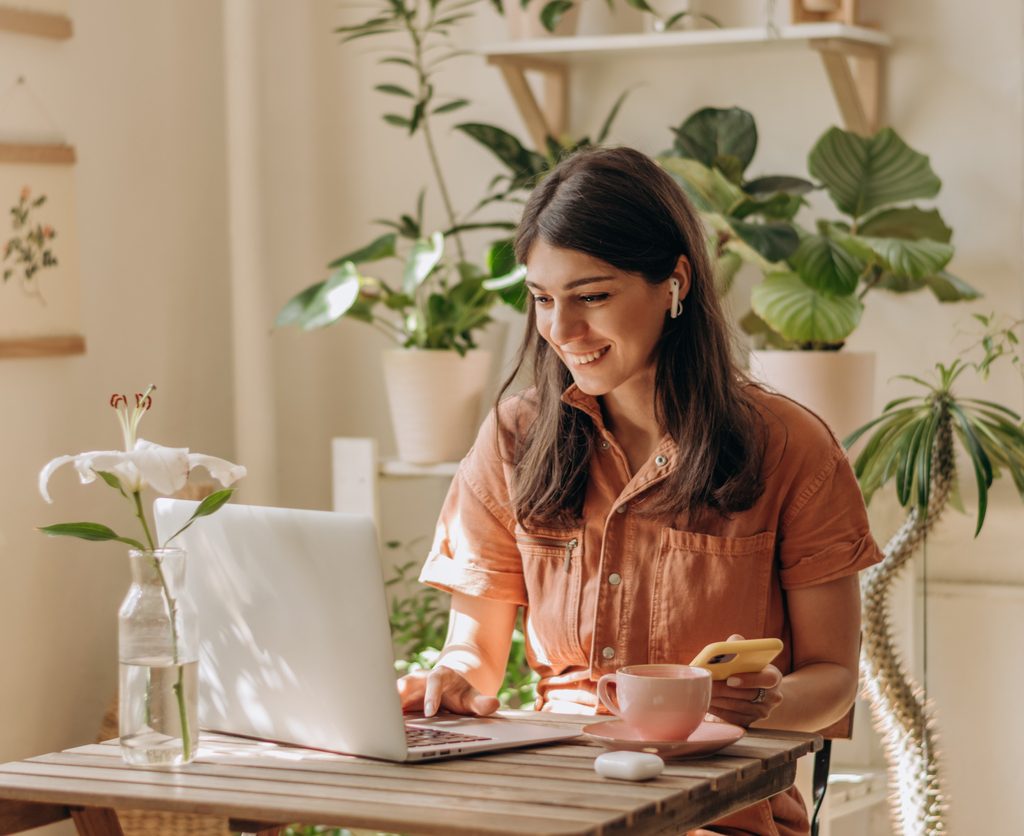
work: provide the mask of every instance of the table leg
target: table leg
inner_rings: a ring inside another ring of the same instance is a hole
[[[76,826],[77,831],[80,836],[124,836],[116,811],[110,808],[100,808],[87,807],[83,808],[71,808],[71,815]]]
[[[69,811],[65,806],[41,803],[25,802],[4,799],[0,801],[0,834],[15,834],[69,818]]]

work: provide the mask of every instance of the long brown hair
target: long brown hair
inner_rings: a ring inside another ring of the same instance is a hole
[[[748,392],[748,382],[735,363],[730,347],[730,334],[716,293],[702,225],[680,186],[650,158],[631,148],[590,148],[565,159],[533,190],[519,225],[515,243],[517,261],[524,264],[537,239],[555,247],[579,251],[659,285],[670,277],[681,255],[691,262],[691,285],[679,318],[668,318],[656,351],[655,406],[657,419],[679,447],[678,465],[644,504],[645,514],[658,515],[710,508],[726,513],[749,509],[763,492],[764,428]],[[512,449],[512,500],[516,517],[525,523],[570,524],[581,516],[596,430],[589,416],[561,401],[562,392],[573,382],[570,371],[537,332],[535,307],[529,296],[527,330],[516,367],[498,393],[500,402],[523,367],[532,368],[535,390],[529,406],[537,415],[519,435]]]

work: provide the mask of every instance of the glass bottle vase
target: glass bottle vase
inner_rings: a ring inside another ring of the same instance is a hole
[[[122,755],[129,764],[174,766],[188,763],[194,758],[198,741],[197,705],[198,699],[198,632],[196,615],[185,589],[186,552],[181,549],[166,548],[153,550],[131,550],[129,554],[132,578],[131,586],[119,609],[119,726]]]

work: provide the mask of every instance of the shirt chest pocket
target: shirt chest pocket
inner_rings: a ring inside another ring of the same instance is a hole
[[[749,638],[764,637],[774,554],[775,533],[769,531],[746,537],[720,537],[666,528],[662,531],[654,576],[649,660],[653,663],[688,663],[699,650],[709,642],[725,640],[733,633]]]
[[[526,629],[528,649],[539,663],[550,667],[556,672],[580,661],[583,656],[579,641],[579,615],[583,550],[582,528],[564,529],[532,528],[528,531],[517,526],[516,541],[521,556],[528,601]]]

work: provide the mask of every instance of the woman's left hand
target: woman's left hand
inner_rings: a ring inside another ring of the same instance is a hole
[[[757,721],[767,718],[783,700],[781,689],[782,675],[778,668],[770,663],[758,672],[738,674],[729,677],[725,680],[713,682],[711,702],[709,712],[725,721],[745,728]],[[728,640],[741,640],[742,636],[732,635]]]

